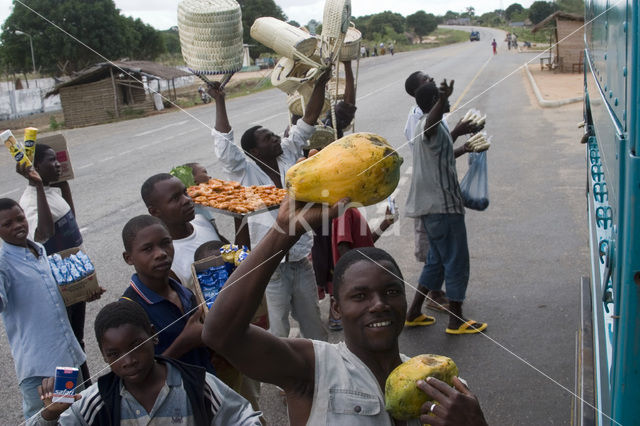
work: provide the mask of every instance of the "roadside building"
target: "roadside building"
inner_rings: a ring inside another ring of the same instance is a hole
[[[551,47],[548,57],[541,58],[541,65],[562,72],[581,72],[583,64],[584,36],[584,31],[580,29],[584,23],[584,16],[558,11],[550,15],[533,27],[532,32],[534,33],[545,27],[554,26],[549,42]]]
[[[175,99],[175,79],[192,75],[179,69],[148,61],[115,61],[97,64],[80,72],[67,81],[56,86],[47,96],[59,94],[64,115],[65,127],[76,127],[102,123],[119,117],[125,114],[141,114],[154,109],[154,101],[151,90],[160,90],[160,81],[165,79],[168,83],[168,95],[169,99]]]

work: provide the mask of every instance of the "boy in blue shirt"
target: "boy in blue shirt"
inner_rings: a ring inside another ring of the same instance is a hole
[[[54,373],[57,366],[74,367],[78,368],[86,361],[86,356],[75,337],[65,310],[65,305],[49,266],[46,251],[42,245],[28,239],[29,228],[26,216],[18,203],[12,199],[4,198],[0,200],[0,237],[3,241],[0,251],[0,309],[14,360],[18,380],[23,399],[23,415],[28,418],[37,412],[43,405],[37,390],[43,379]]]
[[[213,373],[210,351],[203,345],[201,340],[203,309],[198,307],[194,294],[188,289],[169,276],[174,254],[173,242],[166,225],[158,218],[148,215],[140,215],[128,221],[121,233],[125,250],[123,256],[126,263],[134,266],[136,273],[132,275],[129,287],[124,292],[122,298],[131,300],[141,305],[158,332],[158,343],[155,347],[156,354],[161,355],[206,368],[209,372]]]

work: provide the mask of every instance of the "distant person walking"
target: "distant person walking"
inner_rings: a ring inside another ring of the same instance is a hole
[[[394,47],[393,43],[389,43],[389,44],[388,48],[392,56],[394,55]]]
[[[496,55],[497,53],[497,43],[495,39],[494,38],[491,44],[491,45],[493,49],[493,54]]]

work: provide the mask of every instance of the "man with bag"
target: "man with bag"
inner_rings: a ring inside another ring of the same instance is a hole
[[[479,131],[483,127],[461,120],[451,134],[441,120],[448,105],[448,99],[453,91],[454,80],[449,85],[445,79],[438,90],[434,82],[427,82],[417,90],[415,96],[418,105],[425,113],[416,126],[415,135],[422,135],[413,143],[413,174],[406,206],[407,216],[421,219],[427,232],[430,245],[427,261],[419,278],[419,290],[407,312],[406,325],[432,325],[436,319],[422,314],[421,308],[428,291],[440,291],[446,281],[446,294],[449,301],[449,320],[446,333],[455,335],[477,333],[487,329],[487,324],[463,318],[462,305],[464,300],[469,277],[469,257],[464,216],[464,206],[457,175],[455,158],[471,150],[467,143],[457,149],[453,149],[454,137]]]

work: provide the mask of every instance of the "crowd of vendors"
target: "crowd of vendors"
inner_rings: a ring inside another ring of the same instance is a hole
[[[260,382],[276,384],[285,394],[291,424],[351,424],[384,425],[401,424],[385,410],[385,382],[391,371],[406,361],[397,340],[404,327],[431,326],[436,318],[421,312],[424,305],[450,314],[445,333],[457,335],[481,333],[488,325],[462,316],[470,269],[462,198],[454,158],[474,150],[469,142],[452,147],[458,136],[479,133],[484,124],[462,120],[450,129],[444,119],[455,84],[444,79],[439,84],[420,70],[407,76],[405,88],[416,104],[409,113],[405,135],[413,150],[413,173],[405,213],[416,220],[416,257],[424,264],[415,298],[409,307],[401,271],[392,256],[373,245],[398,218],[395,204],[391,202],[379,227],[372,231],[360,211],[345,198],[328,209],[320,205],[303,206],[288,197],[278,199],[279,209],[269,208],[238,223],[236,235],[222,235],[216,224],[216,211],[196,203],[200,198],[260,185],[285,189],[285,173],[303,158],[316,154],[308,145],[319,124],[347,133],[356,113],[353,71],[349,61],[343,62],[346,84],[343,98],[334,107],[334,114],[323,111],[330,70],[317,78],[302,116],[293,116],[283,138],[280,130],[256,126],[242,130],[237,142],[226,108],[224,88],[215,83],[207,90],[215,103],[215,126],[212,132],[213,152],[222,167],[217,181],[199,163],[189,163],[177,171],[150,170],[150,177],[140,184],[141,201],[149,211],[122,224],[123,261],[134,268],[130,283],[117,295],[106,295],[96,283],[79,302],[70,304],[62,296],[60,276],[72,270],[53,273],[52,254],[64,259],[84,247],[68,180],[60,181],[61,167],[53,147],[37,142],[31,161],[17,161],[16,170],[28,183],[19,201],[0,198],[0,310],[12,350],[27,424],[146,424],[150,421],[186,424],[259,425],[265,422],[260,410]],[[448,384],[434,378],[417,381],[417,387],[430,399],[407,424],[458,425],[486,425],[478,400],[457,376]],[[100,310],[93,325],[100,352],[112,371],[101,377],[93,376],[87,367],[84,346],[85,313],[100,296],[114,299]],[[55,375],[58,366],[75,371],[73,392],[61,393]],[[238,205],[234,197],[221,197],[221,208],[237,212],[250,211],[252,204]],[[332,298],[328,325],[321,320],[319,297]],[[343,329],[345,342],[328,344],[328,332]],[[301,338],[290,338],[290,316],[299,323]],[[327,213],[331,217],[329,229],[321,225]],[[261,194],[263,202],[277,193]]]

